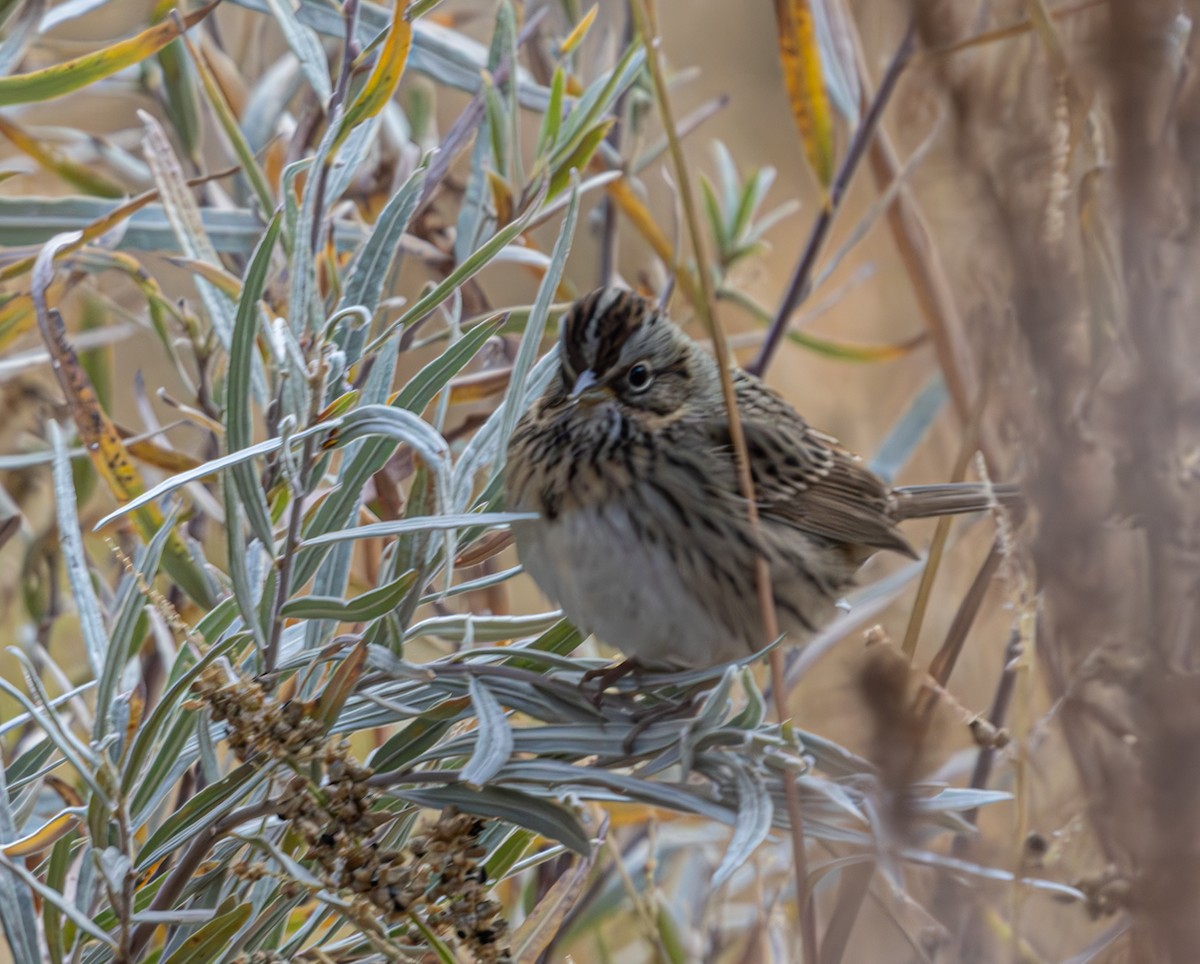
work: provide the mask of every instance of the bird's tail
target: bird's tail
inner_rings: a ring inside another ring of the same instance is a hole
[[[943,483],[897,487],[894,491],[897,500],[895,514],[897,521],[980,511],[999,506],[1017,506],[1023,501],[1020,488],[1016,484],[962,483]]]

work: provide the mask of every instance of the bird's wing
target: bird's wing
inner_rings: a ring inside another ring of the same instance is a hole
[[[851,546],[890,549],[913,555],[911,546],[895,526],[891,488],[829,436],[812,429],[788,403],[752,376],[740,371],[735,374],[735,389],[760,513],[765,517],[800,529],[805,532]],[[722,412],[709,419],[709,435],[719,446],[729,445],[728,425]]]

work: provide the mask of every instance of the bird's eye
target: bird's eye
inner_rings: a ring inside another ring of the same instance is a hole
[[[627,374],[626,379],[630,388],[635,391],[643,391],[648,388],[653,379],[653,375],[648,365],[644,363],[637,363],[630,368]]]

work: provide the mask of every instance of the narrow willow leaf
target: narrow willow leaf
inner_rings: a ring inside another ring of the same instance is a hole
[[[251,446],[252,438],[251,386],[256,357],[256,337],[258,333],[260,312],[259,301],[263,291],[273,252],[281,227],[281,215],[277,212],[272,218],[247,268],[239,301],[231,340],[225,398],[226,446],[232,452]],[[267,503],[252,462],[247,461],[232,465],[230,474],[253,532],[268,552],[274,552],[273,528]]]
[[[35,961],[41,960],[36,913],[30,892],[20,885],[15,876],[0,872],[0,918],[6,938],[16,960]],[[6,844],[17,839],[17,829],[2,759],[0,761],[0,844]]]
[[[299,62],[300,66],[320,103],[327,104],[332,92],[328,64],[325,53],[318,38],[313,30],[299,21],[290,0],[265,0],[279,25],[287,46]]]
[[[292,599],[283,606],[282,613],[286,618],[307,619],[329,619],[341,622],[365,622],[379,617],[396,608],[413,587],[416,581],[416,571],[410,570],[391,582],[348,600],[334,597],[306,596]]]
[[[39,28],[39,16],[43,25],[49,15],[43,16],[45,0],[24,0],[18,12],[5,16],[4,35],[0,40],[0,76],[7,75],[11,67],[18,62],[25,52],[30,41],[47,29],[43,26]],[[12,7],[12,0],[8,0],[2,7]]]
[[[440,84],[473,94],[481,87],[480,70],[486,66],[486,48],[460,31],[444,26],[432,18],[417,21],[416,12],[429,6],[427,2],[409,10],[413,34],[408,66]],[[345,37],[345,24],[340,11],[321,0],[300,0],[297,18],[320,33],[340,41]],[[363,1],[360,5],[358,39],[365,49],[390,23],[392,11],[378,4]],[[540,113],[546,108],[549,93],[533,81],[523,69],[518,72],[518,95],[522,106]],[[268,13],[265,0],[230,0],[237,6]]]
[[[712,890],[720,888],[766,838],[772,826],[773,810],[771,799],[760,777],[746,767],[735,767],[733,771],[738,792],[738,808],[734,831],[725,854],[712,879]]]
[[[819,185],[826,191],[832,183],[834,160],[833,129],[832,114],[825,86],[810,0],[775,0],[775,4],[779,49],[794,120],[801,137],[807,158]]]
[[[248,902],[243,902],[229,910],[219,914],[184,940],[180,946],[164,960],[164,964],[207,964],[222,957],[229,946],[232,939],[251,917],[252,905]]]
[[[238,800],[243,799],[269,776],[267,770],[251,764],[242,764],[218,781],[203,788],[174,812],[152,833],[139,850],[134,866],[139,870],[144,870],[177,849],[234,807]]]
[[[398,191],[388,202],[372,227],[370,235],[349,268],[344,285],[340,306],[362,305],[371,313],[377,307],[383,287],[399,249],[400,239],[411,221],[424,186],[426,168],[422,164],[405,182]]]
[[[476,718],[477,727],[473,752],[461,775],[462,782],[473,788],[478,788],[486,784],[511,757],[513,749],[513,733],[504,710],[486,686],[475,677],[470,677],[469,682],[469,691]]]
[[[401,317],[388,326],[368,347],[368,351],[376,350],[391,334],[423,318],[446,300],[456,290],[488,264],[505,248],[523,233],[545,199],[545,184],[519,218],[500,230],[452,270],[444,280],[435,286],[404,312]]]
[[[209,461],[193,469],[174,475],[136,497],[104,517],[94,526],[94,530],[102,529],[127,513],[134,511],[191,482],[199,480],[231,466],[278,450],[284,443],[284,439],[276,437]],[[285,441],[293,447],[310,436],[331,431],[342,423],[342,419],[334,419],[293,434]]]
[[[576,150],[581,139],[593,128],[602,115],[609,111],[619,96],[637,79],[645,60],[645,52],[640,44],[628,46],[615,66],[604,76],[594,81],[578,100],[563,122],[555,145],[547,160],[549,170],[556,170]]]
[[[69,405],[70,412],[82,442],[98,472],[119,503],[132,499],[145,490],[142,478],[112,420],[101,406],[92,382],[67,338],[61,316],[46,304],[46,294],[55,271],[55,254],[71,244],[71,235],[58,235],[38,252],[33,268],[31,283],[42,338],[54,361],[53,369]],[[212,602],[212,591],[205,573],[196,563],[180,535],[171,533],[166,546],[166,567],[183,590],[206,609]],[[134,512],[134,522],[142,539],[148,542],[163,524],[163,517],[155,506]]]
[[[559,64],[555,69],[550,90],[550,100],[542,119],[539,131],[535,156],[541,157],[556,143],[561,128],[565,82],[565,72]]]
[[[185,256],[221,267],[220,261],[215,247],[207,236],[200,210],[183,174],[180,164],[160,123],[147,112],[138,111],[144,127],[144,151],[161,198],[164,210]],[[197,276],[194,281],[221,345],[228,351],[231,343],[235,316],[235,308],[232,299],[209,281]],[[259,372],[254,383],[255,393],[260,400],[265,397],[265,385]]]
[[[393,405],[418,413],[422,411],[436,396],[475,356],[487,341],[501,329],[504,319],[497,320],[478,324],[455,342],[444,352],[409,379],[394,400]]]
[[[118,594],[103,670],[98,679],[96,702],[97,709],[93,739],[98,743],[103,739],[110,723],[110,715],[107,708],[111,707],[117,684],[124,669],[130,658],[136,628],[142,620],[146,601],[141,587],[153,584],[169,534],[174,530],[175,514],[173,510],[150,541],[138,554],[134,562],[134,571],[123,577]]]
[[[127,193],[125,189],[87,165],[79,163],[35,137],[23,128],[7,119],[0,117],[0,131],[12,144],[39,164],[86,194],[107,198],[120,198]]]
[[[192,64],[201,80],[207,100],[228,140],[261,211],[266,212],[272,210],[275,205],[271,188],[254,149],[250,144],[224,91],[202,53],[184,36],[183,40],[191,58]]]
[[[98,600],[93,587],[89,565],[83,544],[71,471],[62,430],[55,421],[50,421],[49,432],[55,454],[54,469],[54,483],[59,535],[80,627],[85,652],[94,678],[100,678],[103,674],[109,648],[108,636]]]
[[[539,352],[551,304],[553,303],[573,240],[578,208],[578,175],[573,180],[571,202],[562,223],[551,257],[551,262],[542,281],[513,365],[512,374],[503,405],[504,410],[497,444],[500,450],[506,448],[511,433],[523,410],[522,404],[526,380]]]
[[[25,868],[23,861],[13,861],[0,852],[0,868],[6,869],[13,880],[18,879],[45,901],[50,902],[78,928],[103,943],[106,947],[115,950],[118,942],[109,934],[97,927],[90,918],[59,892],[52,890]],[[35,952],[33,956],[16,960],[41,961],[41,954]],[[32,914],[32,903],[29,912]]]
[[[158,780],[164,778],[163,768],[151,764],[143,770],[160,734],[171,721],[181,715],[191,718],[179,705],[188,697],[192,683],[208,665],[246,641],[246,635],[235,635],[212,646],[202,657],[172,680],[149,715],[138,730],[125,760],[121,780],[122,793],[131,794],[136,786],[140,794],[144,791],[152,792]],[[233,600],[225,600],[223,607],[231,604]],[[177,664],[177,672],[182,666],[181,659]]]
[[[493,526],[510,524],[511,522],[536,518],[536,514],[526,513],[465,513],[400,519],[370,524],[349,529],[324,533],[306,540],[301,544],[306,548],[365,538],[387,538],[416,532],[441,531],[474,525]]]
[[[118,249],[176,253],[190,256],[179,243],[163,206],[155,203],[156,192],[150,191],[120,205],[94,198],[80,197],[54,198],[0,197],[0,246],[43,245],[49,238],[64,231],[81,230],[85,235],[72,250],[103,235],[116,224],[125,224],[124,231],[116,245]],[[243,208],[224,210],[206,208],[200,212],[205,234],[216,249],[222,253],[248,257],[261,238],[264,219],[255,211]],[[359,226],[340,220],[334,229],[334,241],[339,251],[356,249],[363,241]],[[33,262],[30,257],[0,269],[0,280],[18,276],[28,271]]]
[[[892,427],[869,464],[870,470],[886,480],[893,480],[908,461],[938,415],[943,409],[948,399],[947,389],[940,373],[935,373],[912,401],[907,409]]]
[[[431,808],[454,806],[465,812],[488,817],[495,817],[536,832],[546,837],[560,842],[581,855],[588,855],[591,851],[591,842],[587,833],[572,812],[551,801],[505,787],[491,786],[476,790],[461,784],[453,784],[440,787],[418,788],[394,788],[389,791],[397,797]]]
[[[220,4],[221,0],[215,1],[177,20],[170,19],[145,30],[135,36],[66,62],[24,74],[0,77],[0,107],[55,98],[87,86],[151,56],[179,36],[181,32],[200,22]]]
[[[353,128],[379,113],[391,98],[396,89],[407,62],[413,39],[413,25],[405,18],[409,0],[395,0],[390,28],[370,76],[342,117],[338,130],[337,144],[342,143]]]

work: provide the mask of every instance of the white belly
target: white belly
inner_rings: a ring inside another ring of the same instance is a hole
[[[513,526],[519,554],[526,570],[581,631],[594,633],[599,639],[649,668],[679,669],[710,665],[749,654],[749,648],[709,617],[696,587],[688,585],[665,548],[640,541],[635,535],[623,508],[610,506],[571,511],[554,520],[519,523]]]

